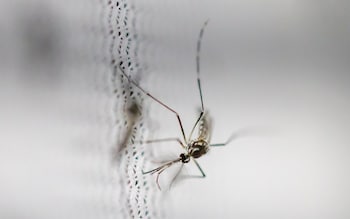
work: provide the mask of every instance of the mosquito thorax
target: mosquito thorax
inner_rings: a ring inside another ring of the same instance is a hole
[[[198,139],[198,140],[191,141],[188,146],[188,151],[190,156],[194,158],[198,158],[207,153],[209,149],[208,142],[202,139]]]

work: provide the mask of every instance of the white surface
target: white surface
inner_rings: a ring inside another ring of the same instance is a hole
[[[215,121],[213,142],[225,141],[232,132],[243,133],[226,148],[213,148],[208,155],[198,160],[207,174],[207,179],[189,179],[180,181],[168,193],[166,209],[170,218],[346,218],[350,217],[349,206],[349,134],[349,77],[348,70],[349,32],[345,28],[349,20],[344,10],[349,4],[336,2],[328,5],[317,2],[289,2],[270,1],[263,4],[256,1],[244,2],[192,2],[191,9],[182,8],[177,10],[175,3],[157,9],[158,14],[153,14],[151,19],[156,47],[152,85],[146,84],[147,89],[179,112],[183,119],[188,133],[196,118],[195,112],[200,103],[195,78],[195,52],[196,42],[201,25],[209,16],[210,22],[204,36],[202,50],[202,84],[205,104]],[[181,136],[175,117],[153,102],[154,118],[160,125],[158,137]],[[188,167],[187,174],[199,173],[193,164]],[[157,17],[169,13],[173,14],[160,21]],[[162,151],[167,148],[179,146],[163,144]],[[183,16],[178,17],[179,10]]]
[[[142,38],[140,61],[147,64],[149,77],[140,79],[142,86],[179,112],[183,119],[186,132],[190,130],[195,120],[199,99],[195,78],[195,47],[200,27],[208,17],[210,22],[203,38],[201,70],[204,102],[215,121],[212,142],[224,141],[233,132],[238,132],[238,138],[226,147],[212,149],[208,155],[198,160],[207,175],[206,179],[186,179],[177,181],[170,191],[163,189],[162,207],[167,218],[326,218],[350,218],[349,163],[349,74],[349,27],[348,3],[337,1],[328,4],[317,1],[273,1],[165,1],[136,2],[138,32]],[[1,18],[3,38],[0,42],[5,49],[0,55],[3,64],[1,69],[0,150],[0,216],[11,218],[116,218],[121,216],[117,205],[119,188],[110,165],[110,147],[113,140],[113,98],[107,89],[111,72],[101,58],[108,53],[108,43],[105,39],[107,12],[106,2],[78,2],[74,7],[64,3],[48,4],[48,24],[58,28],[58,56],[42,62],[43,56],[34,56],[20,25],[34,14],[41,12],[40,1],[34,1],[22,8],[4,4],[2,16],[11,18],[7,23]],[[152,137],[170,137],[181,135],[174,115],[149,100],[153,130]],[[151,146],[160,159],[177,157],[181,150],[175,143]],[[194,165],[187,165],[184,174],[198,174]],[[165,189],[172,172],[160,176]],[[33,65],[25,66],[28,55]]]

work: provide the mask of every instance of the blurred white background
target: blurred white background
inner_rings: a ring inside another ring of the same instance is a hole
[[[223,142],[234,132],[238,136],[230,145],[220,148],[213,148],[208,155],[198,160],[207,175],[205,179],[180,179],[167,191],[167,181],[171,176],[172,170],[160,177],[164,191],[153,191],[163,194],[164,217],[175,218],[350,218],[349,170],[350,140],[348,133],[350,121],[349,81],[350,19],[349,14],[350,4],[346,1],[254,1],[153,1],[133,1],[136,24],[143,50],[138,58],[148,66],[140,83],[144,88],[179,112],[184,121],[185,131],[189,132],[195,120],[199,100],[195,71],[195,51],[199,31],[205,20],[210,19],[202,41],[201,72],[204,103],[214,120],[213,142]],[[112,127],[112,97],[108,91],[111,69],[105,60],[109,58],[107,35],[108,1],[87,1],[60,2],[35,0],[19,1],[1,2],[0,17],[0,90],[0,217],[8,218],[122,218],[116,208],[118,204],[118,184],[114,182],[113,171],[109,161]],[[181,136],[175,116],[148,99],[155,138]],[[159,157],[175,158],[182,150],[175,144],[150,145]],[[186,165],[183,175],[199,174],[194,165]],[[150,161],[145,167],[156,165]]]

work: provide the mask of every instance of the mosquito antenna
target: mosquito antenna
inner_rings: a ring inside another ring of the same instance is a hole
[[[201,86],[200,73],[200,55],[201,43],[204,33],[205,28],[207,25],[209,21],[209,18],[204,24],[202,27],[200,31],[199,37],[197,43],[197,50],[196,59],[196,63],[197,69],[196,67],[197,73],[197,82],[199,90],[201,103],[201,108],[203,112],[204,110],[203,98]]]
[[[175,110],[171,108],[167,105],[153,96],[148,92],[145,90],[136,82],[132,79],[131,78],[130,76],[126,74],[121,66],[124,63],[121,61],[118,66],[122,73],[128,80],[129,82],[133,84],[137,87],[145,94],[164,107],[175,114],[178,120],[180,126],[184,141],[187,142],[186,140],[186,136],[184,131],[181,119],[179,115]]]

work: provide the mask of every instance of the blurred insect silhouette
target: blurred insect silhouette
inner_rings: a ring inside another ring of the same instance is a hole
[[[234,138],[233,134],[226,142],[215,144],[210,144],[211,132],[212,132],[211,125],[211,121],[209,116],[205,109],[204,105],[201,85],[200,70],[200,58],[201,42],[203,37],[204,31],[208,23],[208,19],[202,27],[200,31],[199,37],[197,42],[196,59],[197,81],[201,104],[199,116],[194,124],[189,136],[186,138],[181,119],[178,113],[172,108],[155,97],[138,85],[130,76],[126,74],[122,66],[123,62],[119,62],[119,67],[123,75],[128,78],[129,82],[133,84],[140,89],[143,93],[151,98],[159,104],[171,112],[176,116],[181,130],[183,141],[179,138],[169,138],[145,141],[141,143],[153,143],[171,141],[177,141],[181,146],[184,150],[184,153],[181,153],[178,158],[165,163],[158,167],[154,169],[147,171],[142,171],[143,174],[157,174],[156,181],[158,188],[161,189],[159,183],[159,177],[162,172],[174,164],[181,162],[181,167],[172,180],[172,183],[182,170],[184,164],[188,163],[192,160],[201,173],[201,178],[206,176],[199,164],[196,160],[207,153],[210,147],[219,146],[225,146]],[[192,135],[197,126],[198,128],[198,136],[192,139]]]

